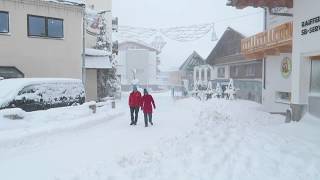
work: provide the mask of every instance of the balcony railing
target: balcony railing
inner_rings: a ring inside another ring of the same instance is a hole
[[[288,23],[283,24],[269,30],[244,39],[241,42],[241,53],[248,57],[258,57],[262,58],[266,55],[273,55],[279,53],[285,53],[292,52],[292,44],[293,26],[292,22],[288,22]]]

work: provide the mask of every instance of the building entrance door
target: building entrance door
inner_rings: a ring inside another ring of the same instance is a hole
[[[320,57],[319,57],[315,59],[312,59],[311,68],[310,94],[309,97],[309,112],[313,115],[320,117],[320,108],[319,110],[320,104]]]

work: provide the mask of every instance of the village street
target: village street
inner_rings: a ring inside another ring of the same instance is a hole
[[[121,102],[117,102],[117,110],[110,110],[99,109],[96,115],[81,114],[82,118],[76,115],[79,111],[75,111],[71,108],[60,110],[60,115],[56,115],[52,112],[32,112],[27,117],[37,113],[43,113],[38,121],[51,117],[53,122],[47,120],[45,124],[36,126],[33,118],[27,119],[26,122],[11,121],[0,118],[0,179],[11,180],[29,179],[36,180],[110,180],[159,179],[164,180],[175,179],[179,180],[208,179],[236,179],[280,179],[300,180],[301,179],[316,180],[320,178],[320,141],[319,122],[309,115],[300,123],[284,124],[284,117],[260,111],[261,105],[252,102],[239,100],[231,101],[216,99],[204,102],[191,98],[180,100],[173,100],[168,93],[154,94],[157,107],[154,116],[154,127],[144,128],[141,113],[137,127],[129,126],[129,111],[127,107],[127,96],[123,97]],[[21,134],[13,138],[16,134]],[[12,137],[8,137],[11,133]]]

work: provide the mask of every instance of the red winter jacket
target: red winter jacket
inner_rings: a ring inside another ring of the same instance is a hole
[[[153,112],[153,108],[156,109],[154,108],[156,108],[154,100],[152,96],[148,94],[146,96],[145,94],[142,98],[142,108],[144,113],[151,113]],[[152,109],[152,104],[153,106],[153,107]]]
[[[140,107],[141,105],[141,93],[138,91],[134,92],[132,92],[129,97],[129,106],[132,107]]]

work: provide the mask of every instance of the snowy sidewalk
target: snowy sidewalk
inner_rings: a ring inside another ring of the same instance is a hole
[[[25,142],[30,141],[36,138],[44,138],[44,136],[48,136],[71,131],[81,129],[89,128],[109,121],[124,114],[120,109],[111,109],[111,105],[108,105],[97,108],[97,113],[93,114],[89,108],[89,104],[83,104],[85,105],[70,107],[58,108],[42,111],[38,111],[25,113],[25,118],[21,120],[11,120],[4,118],[0,115],[0,149],[9,146],[16,146],[16,144],[27,143]]]
[[[245,101],[236,101],[214,100],[203,102],[190,98],[178,101],[174,101],[165,94],[155,94],[155,99],[158,108],[155,112],[154,119],[155,126],[148,128],[144,128],[141,113],[138,126],[129,126],[129,111],[126,111],[125,116],[120,116],[107,123],[102,123],[92,127],[45,137],[28,145],[18,144],[14,147],[0,149],[0,179],[13,180],[27,179],[38,180],[146,180],[249,180],[303,180],[320,180],[320,121],[308,116],[300,123],[284,124],[284,117],[259,111],[260,105]],[[125,97],[121,108],[127,110],[127,103]]]

